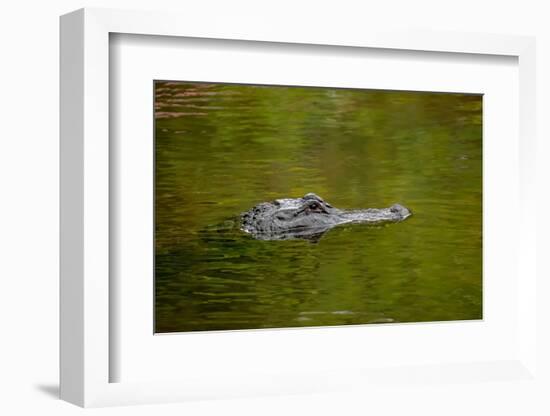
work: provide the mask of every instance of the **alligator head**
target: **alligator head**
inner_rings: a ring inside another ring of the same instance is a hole
[[[340,224],[353,223],[363,223],[376,224],[402,221],[411,215],[411,211],[400,204],[395,204],[388,208],[377,209],[373,208],[358,210],[342,210],[335,208],[318,196],[312,193],[308,193],[303,198],[289,199],[278,199],[271,202],[260,203],[241,215],[242,222],[241,229],[257,239],[266,240],[278,240],[299,238],[315,240],[330,229]]]

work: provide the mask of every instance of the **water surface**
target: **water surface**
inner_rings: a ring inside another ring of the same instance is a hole
[[[155,83],[156,178],[155,183],[155,332],[171,332],[330,325],[481,319],[482,312],[482,97],[477,95],[164,82]],[[300,197],[311,191],[341,209],[380,207],[401,203],[414,212],[405,222],[385,226],[351,225],[333,228],[316,243],[302,240],[258,241],[239,230],[234,218],[259,202],[286,197]]]

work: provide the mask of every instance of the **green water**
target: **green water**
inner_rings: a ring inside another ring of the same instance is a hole
[[[155,217],[155,318],[156,332],[164,332],[478,319],[482,318],[482,97],[473,95],[306,88],[156,82],[155,87],[156,180]],[[380,227],[357,225],[335,227],[315,243],[302,240],[259,241],[235,228],[233,218],[257,203],[285,197],[299,197],[309,192],[317,193],[335,207],[345,209],[389,206],[397,202],[410,208],[414,215],[404,222]]]

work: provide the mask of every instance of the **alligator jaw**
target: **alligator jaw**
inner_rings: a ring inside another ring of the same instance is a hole
[[[409,209],[397,204],[389,208],[378,209],[374,208],[362,210],[343,211],[340,215],[344,223],[369,223],[374,224],[388,222],[400,222],[412,215]]]

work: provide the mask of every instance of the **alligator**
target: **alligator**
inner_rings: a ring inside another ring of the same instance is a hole
[[[277,199],[273,201],[260,203],[249,210],[241,214],[241,230],[260,240],[283,240],[299,238],[316,241],[327,231],[338,225],[353,223],[379,224],[402,221],[412,215],[409,209],[399,204],[395,204],[388,208],[377,209],[373,208],[358,210],[343,210],[335,208],[314,193],[309,193],[301,198],[293,198]]]

